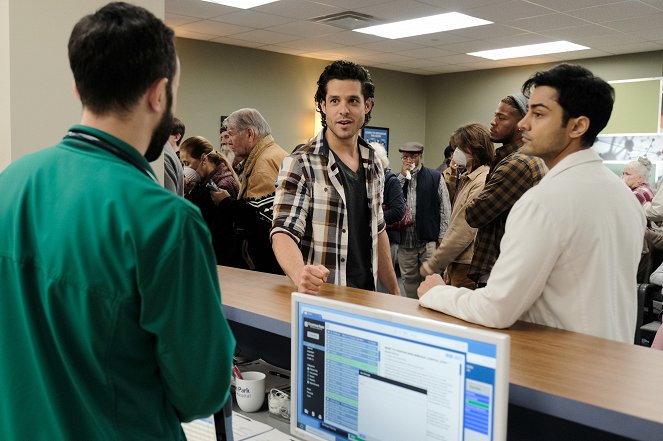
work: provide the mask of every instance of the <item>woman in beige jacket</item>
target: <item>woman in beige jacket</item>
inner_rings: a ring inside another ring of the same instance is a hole
[[[451,285],[459,287],[475,288],[477,284],[466,276],[472,259],[474,241],[476,234],[476,229],[469,226],[466,221],[465,212],[467,205],[483,190],[490,165],[494,157],[494,148],[488,130],[477,122],[459,128],[452,134],[452,144],[455,148],[453,160],[460,166],[465,166],[466,172],[459,177],[455,196],[452,202],[452,210],[448,229],[434,255],[420,267],[420,272],[424,277],[430,274],[443,272],[446,268],[446,282]]]

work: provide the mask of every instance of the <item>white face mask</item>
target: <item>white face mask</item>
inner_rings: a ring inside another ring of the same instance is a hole
[[[467,156],[459,149],[461,148],[456,148],[454,151],[452,158],[456,164],[460,166],[465,167],[467,166]]]

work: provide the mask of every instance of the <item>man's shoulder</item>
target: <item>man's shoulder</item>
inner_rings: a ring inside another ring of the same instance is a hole
[[[66,153],[61,147],[61,143],[53,146],[46,147],[37,151],[25,155],[12,161],[0,174],[1,175],[8,173],[17,173],[17,172],[25,169],[30,170],[34,170],[36,164],[41,164],[43,163],[48,164],[53,158]]]
[[[496,168],[503,166],[507,166],[513,164],[524,164],[529,167],[533,166],[540,167],[545,167],[545,164],[542,159],[538,157],[525,154],[518,151],[515,151],[504,157],[497,165]]]
[[[320,153],[321,146],[312,140],[306,143],[299,144],[292,149],[291,156],[295,157],[309,155],[319,155]]]
[[[281,160],[288,155],[288,152],[284,149],[277,143],[273,141],[265,150],[262,154],[262,158],[267,158],[271,159],[276,158]]]
[[[536,175],[539,177],[546,173],[547,168],[542,159],[537,157],[528,155],[515,151],[506,156],[499,162],[498,162],[491,172],[491,176],[508,175],[514,175],[522,176],[523,173],[527,173]]]

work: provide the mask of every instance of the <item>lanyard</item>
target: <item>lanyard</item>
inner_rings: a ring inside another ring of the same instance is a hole
[[[86,142],[104,150],[129,163],[153,180],[158,183],[157,179],[153,172],[144,166],[144,164],[138,161],[133,157],[113,144],[94,136],[74,130],[70,130],[64,138],[65,139],[75,139],[81,141]]]

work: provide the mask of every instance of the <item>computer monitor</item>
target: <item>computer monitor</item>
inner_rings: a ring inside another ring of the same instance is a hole
[[[292,293],[292,385],[291,434],[305,440],[378,440],[382,441],[426,440],[505,441],[507,424],[510,338],[505,334],[386,311],[304,294]]]

